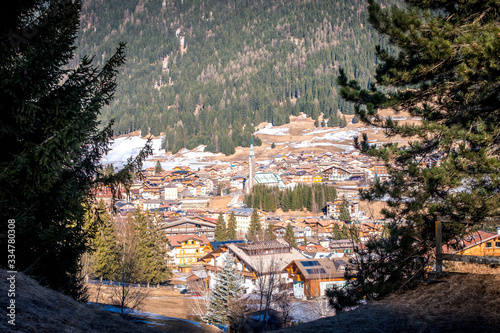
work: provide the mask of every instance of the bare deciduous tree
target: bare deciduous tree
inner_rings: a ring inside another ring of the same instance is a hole
[[[280,279],[281,275],[276,257],[274,256],[263,256],[257,261],[256,268],[259,277],[255,280],[256,290],[259,296],[259,311],[264,310],[264,318],[268,318],[270,308],[273,303],[274,297],[279,291],[281,283]]]
[[[335,315],[335,310],[330,306],[328,298],[325,296],[320,296],[313,298],[308,302],[307,307],[307,311],[313,316],[317,319],[319,318],[323,318]]]
[[[210,290],[207,283],[199,283],[197,290],[200,294],[200,296],[195,298],[190,304],[190,309],[192,313],[197,316],[203,321],[205,320],[210,303]]]
[[[292,310],[296,305],[292,303],[289,296],[287,291],[285,290],[281,291],[275,295],[274,300],[274,304],[277,310],[281,313],[282,319],[282,324],[285,328],[287,326],[291,319],[291,312]]]

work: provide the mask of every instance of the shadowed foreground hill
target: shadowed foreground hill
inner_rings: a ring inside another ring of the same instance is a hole
[[[331,317],[274,332],[292,333],[323,332],[348,333],[393,332],[431,332],[435,333],[448,332],[500,332],[500,274],[470,274],[448,273],[434,279],[429,283],[424,283],[416,289],[400,295],[394,295],[382,301],[374,302],[360,308]]]
[[[7,320],[6,306],[9,301],[8,296],[7,272],[0,269],[0,297],[2,306],[0,310],[0,332],[18,332],[70,332],[74,333],[79,332],[162,332],[142,324],[131,323],[123,319],[117,314],[113,314],[76,301],[71,298],[41,286],[35,281],[20,273],[16,274],[16,291],[15,295],[16,307],[16,326],[8,325]]]

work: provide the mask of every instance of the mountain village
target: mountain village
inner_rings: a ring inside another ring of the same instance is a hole
[[[148,211],[160,213],[161,218],[155,222],[168,240],[167,250],[169,262],[174,275],[171,283],[180,291],[193,295],[206,295],[216,282],[215,275],[225,267],[226,252],[235,258],[237,272],[243,279],[244,294],[250,295],[262,292],[261,279],[275,281],[275,287],[297,300],[325,300],[325,291],[335,286],[343,286],[345,282],[344,274],[355,249],[362,248],[368,239],[382,235],[386,221],[366,210],[361,210],[357,191],[377,181],[388,180],[388,173],[384,164],[354,152],[327,152],[317,155],[309,151],[275,156],[273,160],[265,164],[257,164],[252,144],[247,161],[234,161],[225,165],[213,165],[195,170],[186,166],[179,166],[167,171],[162,169],[160,163],[143,171],[143,180],[136,180],[128,192],[122,191],[124,199],[117,202],[115,221],[126,221],[128,215],[139,207]],[[249,240],[248,234],[254,209],[246,207],[242,200],[244,195],[251,193],[253,187],[259,185],[276,187],[281,190],[292,189],[299,184],[324,184],[335,187],[337,191],[337,200],[329,201],[316,213],[307,211],[275,212],[257,211],[263,231],[271,229],[274,235],[262,233],[258,238]],[[217,222],[222,220],[227,225],[231,215],[235,217],[237,238],[221,241],[216,238]],[[499,241],[499,235],[489,232],[485,237],[472,240],[464,247],[464,251],[481,252],[487,250],[486,239]],[[96,192],[97,198],[111,203],[111,190],[101,189]],[[296,243],[296,248],[286,241],[286,228],[291,225]],[[341,206],[346,203],[350,217],[345,221],[340,220]],[[439,156],[421,162],[432,164],[439,163]],[[215,200],[225,198],[222,204],[214,205]]]

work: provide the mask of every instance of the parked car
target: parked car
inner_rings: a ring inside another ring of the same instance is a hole
[[[189,291],[187,289],[183,289],[183,291],[182,289],[180,293],[183,294],[185,294]]]

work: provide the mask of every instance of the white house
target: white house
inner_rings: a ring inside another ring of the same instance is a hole
[[[233,208],[225,214],[225,220],[228,221],[231,213],[234,212],[236,220],[236,230],[240,235],[244,235],[248,232],[253,211],[253,208]],[[261,223],[262,229],[266,228],[265,221],[265,215],[262,211],[258,211]]]
[[[164,188],[164,199],[167,200],[177,200],[178,198],[178,187],[171,183],[168,183]]]

